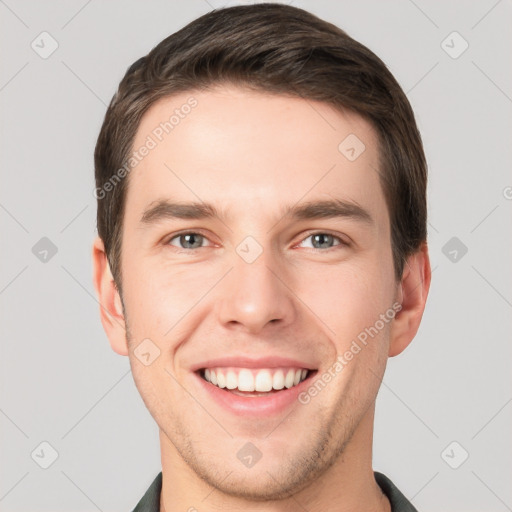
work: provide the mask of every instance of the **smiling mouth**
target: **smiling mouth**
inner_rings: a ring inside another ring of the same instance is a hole
[[[295,387],[296,386],[313,375],[316,371],[311,369],[286,367],[280,368],[269,368],[255,369],[231,367],[217,367],[213,368],[204,368],[199,370],[199,375],[205,380],[216,387],[240,396],[265,396]]]

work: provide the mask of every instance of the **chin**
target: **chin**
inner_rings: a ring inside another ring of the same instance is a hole
[[[220,478],[218,474],[210,475],[202,475],[202,478],[211,486],[226,495],[246,500],[259,502],[274,501],[282,500],[290,497],[295,494],[307,485],[309,479],[304,475],[299,475],[295,472],[291,471],[288,475],[275,475],[263,468],[257,471],[253,468],[246,471],[234,471],[226,477]]]

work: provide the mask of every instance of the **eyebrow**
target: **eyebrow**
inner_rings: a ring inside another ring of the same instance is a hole
[[[302,203],[284,208],[282,217],[290,217],[297,220],[308,220],[334,218],[349,218],[370,225],[374,224],[374,220],[368,211],[355,202],[338,199],[321,200]],[[219,219],[225,218],[225,214],[211,204],[200,202],[192,202],[188,203],[172,202],[166,199],[162,199],[153,202],[146,208],[140,220],[142,225],[151,225],[167,219],[186,219],[193,220],[214,218]]]

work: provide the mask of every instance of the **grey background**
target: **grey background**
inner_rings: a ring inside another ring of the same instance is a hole
[[[92,152],[107,105],[128,66],[171,33],[225,1],[28,1],[0,0],[0,39],[1,169],[0,212],[2,251],[0,270],[1,345],[0,364],[0,511],[131,511],[160,469],[158,430],[135,388],[127,359],[113,353],[100,323],[92,280],[91,244],[96,233]],[[510,384],[512,284],[510,235],[512,202],[511,143],[512,72],[510,62],[512,3],[505,1],[299,1],[291,2],[333,22],[377,53],[387,64],[406,92],[416,113],[429,164],[429,240],[433,278],[424,318],[416,339],[402,355],[390,360],[377,403],[373,468],[388,475],[420,511],[512,511],[511,466],[512,389]],[[58,252],[43,262],[32,251],[43,236],[54,244]],[[58,42],[57,51],[44,59],[30,45],[32,41],[49,50],[51,41],[38,36],[45,30]],[[59,455],[47,470],[39,466],[51,460],[51,449],[39,444],[46,440]],[[470,45],[457,59],[447,54],[461,51],[463,41],[450,33],[457,31]]]

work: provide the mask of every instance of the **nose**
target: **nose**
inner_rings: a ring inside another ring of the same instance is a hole
[[[235,254],[233,260],[233,268],[222,282],[222,289],[218,289],[218,309],[219,319],[224,327],[233,329],[237,327],[251,333],[259,333],[269,324],[275,324],[282,328],[292,323],[296,314],[296,307],[294,303],[294,295],[286,275],[286,271],[272,255],[271,250],[267,248],[252,264]]]

